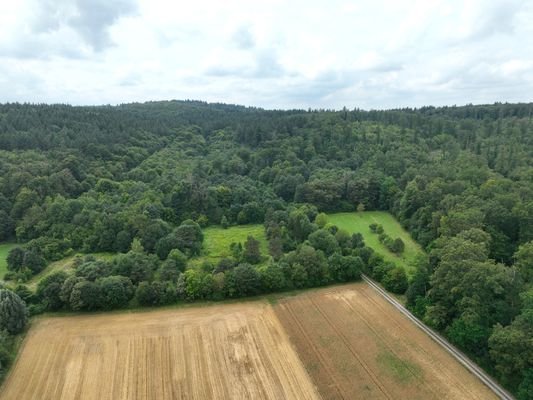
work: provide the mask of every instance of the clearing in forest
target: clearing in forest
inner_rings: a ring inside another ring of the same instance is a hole
[[[202,259],[206,259],[211,262],[217,262],[222,258],[231,256],[230,246],[232,242],[244,244],[249,236],[252,236],[259,241],[261,254],[264,256],[268,256],[268,247],[265,232],[263,225],[256,224],[254,225],[244,225],[228,227],[227,229],[217,226],[203,229],[204,238],[203,247],[203,255]]]
[[[497,398],[488,388],[442,348],[365,283],[359,283],[306,292],[296,296],[284,298],[275,305],[274,309],[308,371],[318,388],[323,399],[409,399],[414,400],[469,399],[488,400]]]
[[[17,360],[0,393],[0,400],[15,399],[19,400],[34,399],[44,400],[79,399],[109,400],[124,399],[308,399],[312,400],[320,398],[306,371],[291,345],[271,306],[266,302],[257,301],[244,303],[149,312],[46,318],[38,319],[29,331]]]
[[[360,233],[363,235],[366,245],[372,248],[384,257],[385,260],[393,262],[397,265],[405,268],[406,272],[410,275],[414,272],[413,264],[417,255],[423,252],[422,248],[412,239],[408,232],[404,230],[397,220],[389,213],[381,211],[368,211],[364,212],[336,213],[328,215],[328,222],[335,225],[351,234],[354,233]],[[379,241],[377,234],[370,231],[369,225],[373,223],[380,224],[384,227],[384,232],[394,239],[400,237],[405,245],[405,250],[401,255],[397,255],[388,250],[386,246]]]

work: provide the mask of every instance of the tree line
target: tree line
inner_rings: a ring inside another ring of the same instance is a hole
[[[99,293],[102,299],[110,286],[146,303],[165,302],[168,286],[157,284],[161,266],[176,248],[188,259],[198,252],[198,240],[191,232],[208,225],[265,224],[273,268],[286,287],[304,287],[336,281],[336,267],[345,272],[343,257],[359,257],[364,268],[391,290],[401,292],[406,286],[401,270],[359,255],[348,254],[342,244],[346,239],[311,214],[305,207],[321,212],[365,210],[385,210],[392,213],[429,254],[417,262],[417,273],[407,284],[408,304],[417,314],[477,360],[515,393],[527,393],[533,383],[533,350],[530,311],[533,226],[533,104],[503,104],[376,111],[352,110],[306,110],[272,111],[230,105],[172,101],[99,107],[15,104],[0,105],[0,240],[17,240],[25,246],[10,256],[10,280],[21,284],[56,259],[77,253],[114,252],[120,257],[152,257],[152,278],[143,280],[116,272],[115,260],[107,264],[106,275],[76,283],[74,302],[62,300],[62,307],[89,308],[81,293]],[[240,258],[237,244],[234,259],[216,267],[189,266],[176,274],[176,289],[183,298],[217,298],[268,291],[261,267]],[[243,292],[236,282],[256,282]],[[394,246],[394,238],[382,237],[384,243]],[[313,258],[319,265],[304,263]],[[142,246],[142,253],[129,253]],[[130,279],[133,289],[121,277]]]

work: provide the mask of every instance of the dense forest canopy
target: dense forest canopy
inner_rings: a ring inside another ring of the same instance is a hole
[[[407,290],[408,306],[427,323],[440,330],[517,393],[532,393],[533,377],[533,104],[511,104],[388,110],[271,110],[193,101],[170,101],[93,107],[16,104],[0,104],[0,241],[13,240],[26,244],[9,255],[11,279],[22,281],[43,269],[48,262],[64,257],[69,251],[125,253],[109,265],[90,258],[82,262],[75,276],[55,275],[40,285],[39,297],[48,299],[47,308],[56,309],[67,303],[75,310],[115,307],[128,301],[134,293],[142,304],[165,303],[171,287],[178,287],[187,299],[214,298],[224,276],[224,297],[243,296],[270,290],[310,286],[354,279],[363,270],[401,293],[407,288],[405,272],[375,260],[358,237],[347,237],[321,220],[320,212],[367,210],[389,210],[427,251],[428,259],[421,259]],[[251,266],[259,261],[253,237],[245,250],[234,247],[235,258],[212,268],[185,269],[187,259],[201,253],[201,226],[265,223],[272,262],[259,273]],[[382,238],[400,251],[404,243]],[[103,303],[93,303],[96,291],[104,299]],[[154,276],[149,266],[162,262]],[[20,296],[33,296],[20,289]]]

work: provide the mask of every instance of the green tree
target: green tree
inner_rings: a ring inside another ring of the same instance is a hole
[[[319,213],[316,217],[314,221],[315,224],[320,228],[324,228],[325,226],[328,222],[328,218],[326,214],[324,213]]]
[[[226,216],[224,216],[226,215],[222,216],[220,223],[223,229],[227,229],[229,226],[229,222]]]
[[[25,251],[22,247],[15,247],[9,251],[7,258],[7,268],[11,271],[18,272],[22,269],[24,265],[24,261]]]
[[[38,251],[34,249],[32,249],[25,251],[23,262],[24,267],[25,267],[32,271],[33,274],[36,274],[40,272],[45,268],[46,264],[46,260],[42,257]]]
[[[520,246],[518,250],[514,256],[515,261],[515,265],[526,283],[533,283],[533,240]]]
[[[524,373],[524,378],[520,384],[518,388],[517,399],[520,400],[529,400],[533,398],[533,367],[529,367]]]
[[[239,265],[225,274],[225,287],[229,297],[241,297],[259,294],[261,290],[261,276],[253,266],[247,263],[239,264]]]
[[[68,276],[64,271],[58,271],[47,276],[40,280],[37,286],[37,296],[46,309],[51,310],[60,310],[65,304],[62,300],[60,294],[63,285]]]
[[[112,309],[126,306],[133,296],[134,292],[133,284],[129,278],[121,276],[109,276],[100,279],[96,282],[100,286],[101,302],[102,308],[107,309]]]
[[[201,229],[199,225],[195,222],[191,220],[185,220],[174,232],[175,237],[176,235],[177,241],[177,247],[184,253],[190,255],[198,255],[201,249],[203,240],[203,234]]]
[[[101,294],[100,287],[97,283],[85,280],[84,280],[75,284],[72,289],[70,299],[70,307],[75,311],[90,311],[95,310],[101,307]]]
[[[317,250],[321,250],[328,256],[340,250],[339,245],[335,237],[328,231],[324,229],[319,229],[309,235],[308,239],[310,244]]]
[[[383,278],[382,282],[385,288],[389,291],[399,294],[404,294],[408,287],[408,281],[407,276],[404,269],[400,267],[396,267],[391,269],[387,272]]]
[[[288,288],[288,283],[283,270],[279,264],[275,262],[270,262],[265,266],[259,269],[259,271],[261,282],[261,286],[266,293],[280,291]]]
[[[246,241],[244,244],[244,251],[243,256],[245,261],[252,264],[257,264],[261,261],[260,244],[258,240],[251,236],[248,236]]]
[[[11,334],[16,334],[22,332],[27,324],[28,312],[25,303],[21,300],[19,296],[12,291],[7,289],[0,289],[0,330],[6,330]]]

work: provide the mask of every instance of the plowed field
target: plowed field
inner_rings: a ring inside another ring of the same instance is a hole
[[[324,399],[474,399],[485,400],[496,399],[495,395],[453,358],[382,298],[370,287],[362,283],[315,291],[284,299],[276,305],[275,310],[302,360]]]
[[[35,400],[88,399],[101,400],[148,399],[319,399],[318,394],[270,306],[262,302],[250,302],[241,304],[144,313],[118,314],[43,319],[36,322],[28,334],[18,360],[6,382],[0,395],[1,400]]]

